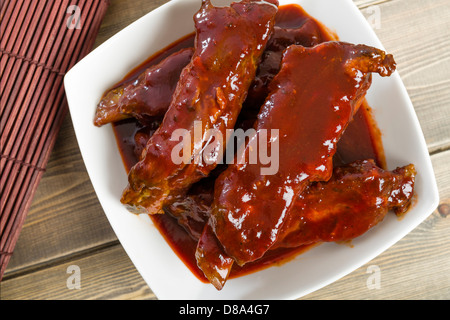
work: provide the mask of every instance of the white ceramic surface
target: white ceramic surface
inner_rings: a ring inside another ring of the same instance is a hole
[[[139,272],[159,299],[295,299],[331,283],[368,262],[407,234],[431,214],[438,204],[438,193],[433,171],[423,135],[413,107],[397,72],[388,78],[375,77],[367,97],[382,133],[388,166],[391,170],[398,166],[414,162],[418,172],[416,185],[417,203],[401,222],[392,214],[376,227],[353,241],[354,247],[335,244],[324,244],[305,253],[279,267],[272,267],[262,271],[228,281],[224,289],[219,292],[211,285],[200,282],[174,253],[147,216],[130,214],[119,201],[123,189],[127,183],[127,178],[110,124],[99,129],[93,125],[94,112],[103,92],[120,80],[132,69],[154,53],[194,30],[193,16],[200,6],[201,0],[173,0],[138,20],[101,45],[70,70],[65,78],[65,85],[71,116],[81,152],[89,175],[99,200],[118,238]],[[365,44],[383,48],[367,21],[351,0],[281,0],[279,4],[298,3],[310,14],[336,32],[342,41]]]

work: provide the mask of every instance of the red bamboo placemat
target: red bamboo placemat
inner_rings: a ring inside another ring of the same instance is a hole
[[[109,0],[0,0],[0,70],[1,74],[0,93],[1,155],[0,153],[1,175],[0,255],[0,282],[12,254],[35,191],[44,172],[59,129],[68,110],[63,84],[63,78],[66,72],[92,49],[102,20],[109,4]]]

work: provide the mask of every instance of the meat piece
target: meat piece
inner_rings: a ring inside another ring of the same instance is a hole
[[[200,237],[195,255],[199,267],[203,272],[205,276],[217,290],[221,290],[229,276],[234,262],[234,260],[225,253],[221,245],[217,239],[210,224],[206,223],[203,231]]]
[[[393,57],[378,49],[362,45],[356,45],[340,42],[326,42],[311,48],[293,45],[285,50],[280,71],[271,83],[270,94],[262,107],[255,125],[256,131],[242,152],[238,155],[234,164],[229,165],[226,171],[220,175],[215,184],[215,199],[213,204],[211,221],[214,231],[225,250],[239,265],[258,259],[275,243],[282,227],[297,197],[313,181],[328,181],[332,173],[332,159],[336,148],[336,144],[362,101],[371,82],[371,72],[376,72],[383,76],[388,76],[396,69]],[[255,148],[254,141],[259,141],[260,147],[264,134],[269,135],[267,131],[275,128],[280,131],[266,142],[267,154],[278,156],[269,168],[260,159],[254,164],[247,160]]]
[[[145,123],[149,117],[159,116],[163,116],[169,106],[180,75],[183,69],[190,61],[193,54],[193,48],[187,48],[174,53],[156,65],[150,67],[140,74],[136,80],[129,84],[124,84],[108,91],[99,103],[97,107],[94,123],[97,126],[101,126],[111,122],[116,122],[128,118],[133,117]]]
[[[378,167],[373,160],[363,160],[335,168],[332,178],[327,182],[320,182],[314,183],[305,189],[297,198],[292,209],[281,230],[277,240],[270,250],[274,250],[281,247],[297,247],[303,245],[320,242],[331,242],[351,240],[363,234],[383,220],[387,213],[391,210],[398,215],[403,215],[410,207],[414,195],[415,169],[412,164],[390,171],[386,171]],[[208,279],[218,290],[222,289],[230,273],[234,261],[224,251],[207,220],[203,218],[204,228],[199,240],[196,255],[198,265]],[[193,200],[185,213],[195,211],[198,206]]]
[[[392,210],[398,215],[404,214],[410,207],[414,192],[415,169],[412,164],[404,167],[398,168],[391,172],[383,170],[376,166],[375,161],[358,161],[346,166],[336,168],[332,177],[327,183],[319,182],[312,185],[301,194],[297,199],[281,230],[277,241],[272,248],[283,247],[295,247],[311,243],[322,242],[330,242],[351,240],[363,234],[384,219],[388,211]]]
[[[191,186],[186,195],[178,198],[172,203],[164,207],[164,212],[172,216],[177,219],[178,224],[182,226],[186,231],[194,240],[198,241],[203,231],[204,227],[210,216],[210,212],[213,199],[213,191],[215,178],[211,176],[201,180],[197,183]]]
[[[164,207],[164,212],[176,218],[178,222],[194,240],[198,241],[203,231],[204,227],[211,215],[211,208],[213,201],[214,194],[213,194],[215,179],[226,169],[226,165],[223,164],[218,166],[210,173],[208,177],[202,179],[190,187],[187,193],[178,198],[170,204]]]
[[[317,21],[302,10],[299,11],[297,22],[298,26],[285,28],[275,25],[273,34],[262,57],[255,80],[250,88],[246,102],[246,107],[255,110],[259,110],[265,99],[269,93],[269,85],[273,78],[279,71],[284,50],[291,45],[300,45],[306,47],[312,47],[320,43],[328,41],[337,40],[337,36],[328,31]]]
[[[170,106],[160,127],[150,139],[143,154],[143,158],[130,170],[128,187],[124,190],[121,200],[132,212],[154,214],[163,212],[162,207],[169,204],[181,194],[185,193],[188,187],[207,175],[218,165],[225,141],[217,141],[215,159],[207,162],[202,160],[202,153],[210,138],[205,134],[210,128],[225,135],[225,130],[233,128],[249,87],[254,78],[263,51],[272,32],[277,6],[265,1],[249,0],[234,3],[227,7],[214,7],[209,0],[204,0],[200,10],[194,17],[196,29],[195,50],[192,60],[182,72]],[[173,154],[180,144],[191,152],[184,152],[181,160],[174,161]],[[181,137],[172,135],[180,132],[188,134]]]
[[[149,122],[144,126],[136,131],[134,135],[134,153],[137,160],[138,160],[142,159],[142,155],[147,143],[151,136],[152,136],[159,126],[161,121],[156,120],[151,123]]]

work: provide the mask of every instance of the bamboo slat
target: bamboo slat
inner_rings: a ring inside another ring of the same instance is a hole
[[[87,54],[93,46],[102,20],[109,4],[109,0],[46,1],[32,0],[11,0],[1,2],[0,15],[0,29],[2,36],[0,42],[0,67],[2,80],[0,85],[1,145],[0,163],[1,167],[0,262],[0,280],[1,280],[16,243],[36,188],[44,171],[57,134],[68,109],[63,86],[63,76],[73,65]]]

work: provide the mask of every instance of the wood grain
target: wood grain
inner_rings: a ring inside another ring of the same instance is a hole
[[[391,0],[354,0],[353,2],[356,4],[359,9],[363,9],[368,8],[368,7],[378,5],[386,2],[393,1]]]
[[[2,299],[9,300],[33,299],[46,300],[78,300],[82,299],[91,300],[112,300],[155,299],[154,295],[130,262],[127,255],[120,246],[116,245],[108,248],[96,251],[95,254],[87,254],[73,259],[63,260],[46,268],[27,273],[14,279],[14,281],[3,281],[2,286]],[[68,266],[78,266],[80,271],[79,288],[71,288],[73,283],[69,277],[74,274]],[[69,287],[67,284],[69,279]]]
[[[386,50],[393,54],[398,64],[398,71],[406,87],[412,101],[425,135],[429,151],[432,153],[450,148],[450,105],[446,102],[450,101],[450,53],[448,49],[450,45],[450,1],[446,0],[398,1],[390,1],[380,5],[381,28],[375,30]]]
[[[432,158],[441,198],[441,207],[412,232],[377,258],[334,283],[301,299],[450,299],[450,221],[448,215],[450,204],[450,98],[450,0],[385,0],[354,0],[366,16],[371,13],[365,10],[374,5],[379,6],[381,14],[381,28],[375,30],[387,50],[396,56],[399,72],[410,95],[421,124]],[[40,184],[10,263],[1,286],[1,299],[156,299],[136,270],[115,236],[96,197],[82,160],[69,115],[65,120],[48,164],[47,170]],[[163,0],[150,1],[142,0],[125,1],[112,0],[96,41],[97,46],[124,27],[167,1]],[[69,290],[65,283],[69,276],[66,272],[68,265],[78,265],[81,269],[81,289]],[[374,264],[381,269],[381,289],[368,289],[366,282],[369,276],[366,269]]]

